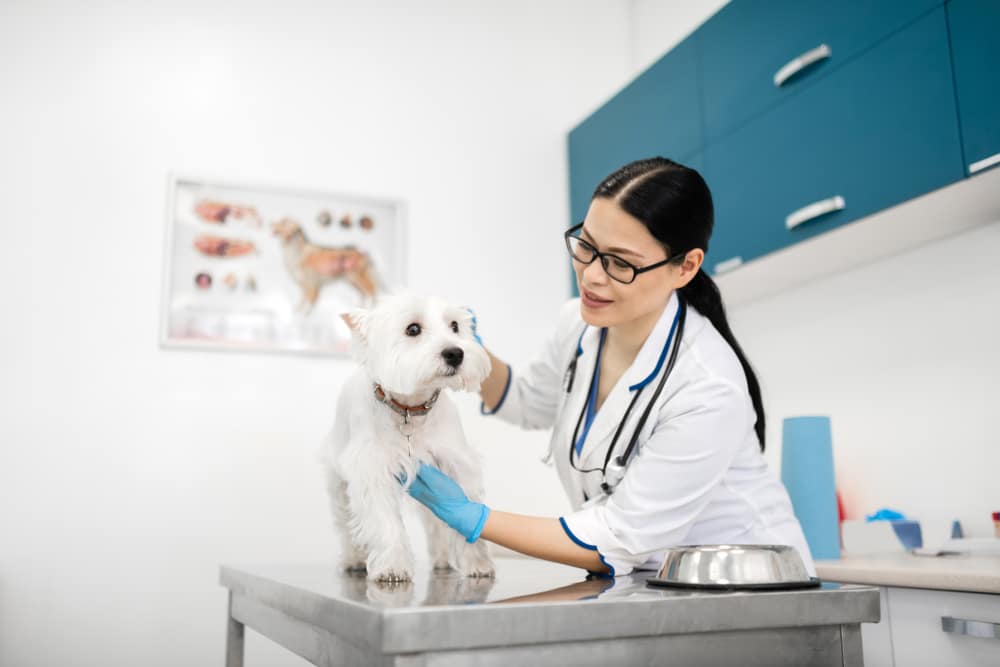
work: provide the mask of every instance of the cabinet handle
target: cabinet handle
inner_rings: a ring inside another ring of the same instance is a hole
[[[790,78],[804,69],[815,63],[828,58],[833,54],[829,46],[825,44],[820,45],[792,59],[778,70],[774,76],[774,85],[779,88]]]
[[[946,616],[941,618],[942,631],[949,633],[991,639],[1000,639],[1000,624],[989,622],[955,618]]]
[[[842,196],[838,195],[833,197],[815,202],[801,208],[793,212],[786,217],[786,227],[790,230],[810,220],[835,211],[842,210],[847,206],[845,200]]]
[[[978,172],[994,165],[1000,163],[1000,153],[999,153],[973,163],[969,165],[968,170],[970,175]]]

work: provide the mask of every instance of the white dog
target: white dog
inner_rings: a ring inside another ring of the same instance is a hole
[[[434,297],[386,296],[372,310],[355,309],[342,316],[352,331],[355,353],[362,368],[347,381],[338,400],[336,419],[325,456],[328,486],[335,519],[343,539],[343,567],[351,571],[367,570],[368,577],[377,581],[411,581],[415,562],[401,516],[402,502],[413,502],[422,514],[434,570],[453,568],[470,577],[492,577],[495,569],[483,540],[471,544],[409,496],[397,478],[414,480],[420,460],[431,463],[453,478],[473,501],[482,502],[482,477],[478,458],[467,445],[456,408],[442,389],[476,391],[490,371],[490,358],[473,337],[471,313]]]

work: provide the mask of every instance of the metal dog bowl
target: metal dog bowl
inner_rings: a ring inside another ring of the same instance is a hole
[[[656,576],[648,579],[647,584],[651,586],[693,589],[743,590],[780,590],[818,587],[821,581],[810,576],[799,554],[793,547],[785,545],[724,545],[700,545],[676,547],[668,550],[663,563]]]

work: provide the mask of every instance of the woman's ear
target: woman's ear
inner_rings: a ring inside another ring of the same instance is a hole
[[[675,289],[679,289],[687,285],[698,273],[701,268],[704,261],[705,255],[704,251],[699,248],[694,248],[687,253],[680,267],[675,285]]]

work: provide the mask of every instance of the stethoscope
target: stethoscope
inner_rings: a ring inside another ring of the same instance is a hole
[[[626,468],[638,441],[639,435],[675,364],[681,344],[686,316],[686,305],[678,294],[678,309],[671,327],[664,349],[669,349],[673,340],[673,347],[660,380],[651,399],[643,412],[623,453],[612,460],[612,453],[631,412],[646,385],[640,386],[628,406],[615,432],[607,451],[602,468],[581,469],[576,466],[573,460],[574,449],[589,401],[585,400],[575,427],[569,448],[569,464],[575,470],[582,473],[601,472],[602,476],[601,490],[607,495],[611,495],[624,476]],[[570,393],[576,373],[577,360],[582,352],[578,342],[578,350],[567,368],[566,392]],[[596,374],[600,359],[595,364],[594,374]],[[591,386],[594,380],[592,375]]]

